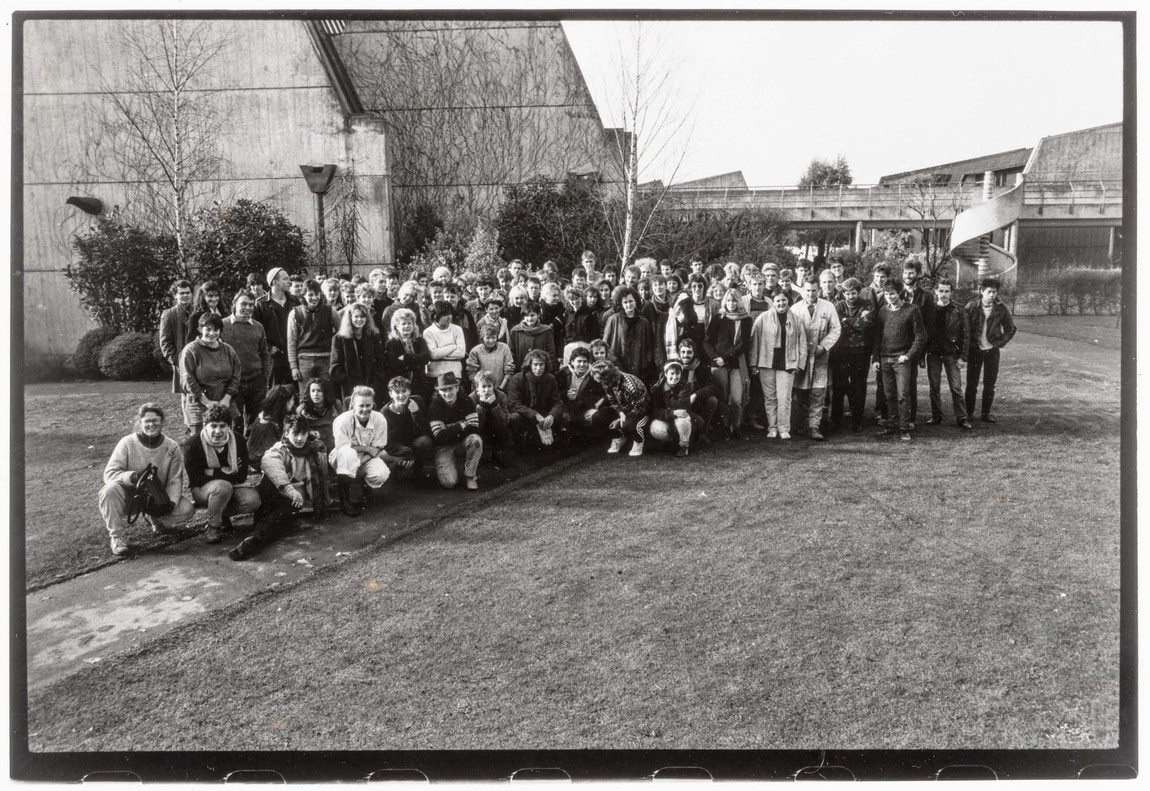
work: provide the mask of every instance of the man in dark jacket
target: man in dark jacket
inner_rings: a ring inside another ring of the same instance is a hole
[[[536,429],[537,435],[543,445],[551,445],[552,429],[558,430],[563,413],[563,403],[555,377],[547,371],[549,359],[545,353],[537,349],[532,349],[525,356],[521,371],[509,379],[507,391],[507,407],[511,415],[511,427],[518,437],[525,438],[532,429]]]
[[[872,282],[860,290],[859,298],[867,309],[871,311],[876,323],[880,310],[885,304],[885,284],[890,278],[890,265],[879,261],[872,269]],[[875,413],[880,425],[884,424],[889,416],[888,411],[883,379],[880,373],[876,378]]]
[[[841,333],[838,341],[831,352],[832,386],[831,425],[836,430],[840,427],[843,416],[843,399],[849,403],[852,429],[855,433],[861,432],[864,412],[870,360],[873,346],[873,333],[876,316],[869,303],[860,300],[860,282],[852,276],[841,283],[843,298],[834,304],[840,321]]]
[[[568,426],[572,433],[584,437],[597,436],[605,432],[614,415],[606,403],[606,396],[601,386],[591,375],[592,354],[588,346],[581,345],[572,350],[570,364],[561,368],[557,377],[557,385],[564,412],[563,423]]]
[[[919,307],[905,303],[903,285],[897,281],[888,281],[885,290],[886,306],[879,310],[872,355],[875,369],[883,377],[891,423],[897,415],[897,426],[889,425],[875,435],[882,436],[900,432],[904,441],[911,440],[910,400],[911,396],[911,371],[925,350],[926,334]]]
[[[1000,350],[1015,336],[1016,328],[1009,310],[997,298],[1001,285],[999,279],[987,278],[980,282],[981,298],[972,301],[965,307],[970,321],[969,370],[965,393],[965,406],[968,414],[973,414],[980,374],[984,377],[981,407],[981,420],[988,423],[997,422],[991,415],[1000,360]]]
[[[921,263],[915,258],[908,258],[905,262],[903,268],[904,290],[904,301],[919,308],[927,335],[928,344],[931,332],[934,325],[933,316],[935,304],[935,294],[920,287],[919,282],[921,275]],[[924,368],[926,364],[925,355],[919,359],[917,367],[911,370],[911,421],[913,425],[917,420],[917,368]]]
[[[268,272],[267,279],[270,292],[257,300],[254,317],[264,328],[272,364],[272,371],[268,387],[295,383],[287,354],[288,317],[291,311],[301,303],[288,293],[291,282],[290,277],[284,268],[276,267]]]
[[[192,307],[192,298],[193,288],[191,282],[182,278],[171,285],[170,291],[175,303],[161,314],[158,337],[162,354],[172,367],[172,393],[183,393],[180,380],[179,359],[181,352],[189,340],[189,324]],[[190,427],[192,422],[185,407],[185,423]],[[192,330],[193,337],[196,332]]]
[[[945,369],[957,426],[965,430],[971,429],[965,406],[962,381],[962,369],[967,360],[970,335],[968,314],[965,309],[952,303],[953,281],[944,278],[939,280],[935,289],[937,302],[931,317],[932,326],[928,331],[927,352],[926,356],[932,416],[928,422],[936,426],[943,422],[942,404],[940,395],[942,370]]]

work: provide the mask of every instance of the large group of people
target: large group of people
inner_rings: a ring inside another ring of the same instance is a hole
[[[186,435],[178,442],[162,433],[166,416],[160,404],[146,403],[138,409],[136,431],[119,442],[106,468],[99,503],[116,556],[129,553],[125,524],[131,490],[150,466],[169,496],[164,512],[147,516],[160,533],[205,507],[207,541],[220,542],[235,516],[254,513],[254,529],[229,551],[234,560],[250,558],[302,512],[323,518],[332,492],[341,512],[354,516],[371,506],[388,480],[476,489],[483,460],[499,466],[528,448],[553,452],[603,440],[607,453],[641,457],[652,443],[682,459],[707,443],[759,437],[783,441],[799,434],[819,443],[837,431],[863,432],[870,371],[875,371],[874,418],[878,435],[911,439],[918,425],[917,369],[927,369],[931,425],[945,422],[940,381],[945,370],[955,426],[969,431],[981,380],[980,420],[991,423],[1001,349],[1016,332],[1009,310],[998,299],[999,281],[983,279],[976,299],[955,305],[953,281],[942,278],[924,290],[919,261],[909,258],[897,279],[885,262],[856,275],[834,256],[819,273],[804,259],[795,266],[711,264],[693,256],[685,265],[645,257],[619,271],[586,252],[567,279],[550,260],[534,272],[517,259],[491,276],[440,268],[401,275],[391,266],[363,275],[309,279],[278,268],[253,276],[227,302],[217,282],[176,281],[159,327],[159,346],[173,369],[172,391],[180,395]]]

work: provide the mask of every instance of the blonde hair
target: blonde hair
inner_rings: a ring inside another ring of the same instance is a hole
[[[352,312],[359,310],[366,316],[367,321],[363,328],[363,336],[374,336],[379,334],[378,328],[375,323],[371,310],[364,303],[356,302],[346,307],[342,313],[338,335],[345,338],[353,338],[356,330],[352,324]]]
[[[400,338],[398,327],[400,321],[404,319],[411,319],[413,326],[413,337],[419,337],[419,331],[418,322],[414,312],[407,308],[399,308],[392,314],[390,325],[390,337],[395,338]]]

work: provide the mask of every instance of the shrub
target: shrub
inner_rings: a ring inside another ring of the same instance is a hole
[[[198,274],[200,281],[213,279],[220,285],[223,298],[228,305],[234,293],[242,287],[248,274],[254,272],[262,275],[273,267],[283,267],[290,273],[302,272],[308,265],[306,234],[300,227],[287,220],[280,210],[267,203],[241,199],[233,205],[224,206],[217,203],[195,214],[196,226],[190,248],[192,256],[199,268]]]
[[[64,271],[71,288],[79,294],[81,305],[98,323],[116,334],[129,331],[145,332],[157,327],[160,315],[170,300],[168,289],[172,281],[181,276],[174,237],[154,233],[122,223],[114,216],[103,219],[72,243],[80,259]]]
[[[1121,285],[1122,269],[1116,268],[1065,267],[1048,270],[1043,277],[1035,278],[1027,284],[1028,288],[1023,298],[1025,302],[1043,309],[1050,315],[1069,315],[1074,309],[1079,315],[1089,311],[1097,315],[1105,312],[1113,316],[1118,310],[1121,299]]]
[[[81,338],[71,359],[71,363],[80,377],[92,379],[101,378],[102,374],[99,365],[100,355],[104,347],[121,334],[116,330],[109,327],[97,327],[88,332]]]
[[[499,254],[499,231],[489,228],[485,223],[480,223],[475,230],[465,252],[463,264],[466,270],[481,274],[493,275],[504,263]]]
[[[119,335],[104,346],[99,356],[99,369],[107,378],[115,380],[129,380],[156,379],[159,372],[152,352],[156,344],[156,333],[141,333],[131,332]]]
[[[65,365],[68,359],[66,355],[31,353],[26,352],[23,367],[23,378],[25,383],[65,381],[69,377]]]

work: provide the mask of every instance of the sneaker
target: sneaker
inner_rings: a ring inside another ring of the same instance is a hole
[[[967,420],[961,420],[963,421],[958,421],[957,425],[963,430],[972,430],[972,424]]]
[[[778,435],[780,440],[789,440],[791,437],[790,433],[786,431],[779,431]]]
[[[772,427],[768,429],[767,436],[769,438],[778,438],[779,434],[777,427]]]
[[[222,535],[219,527],[208,526],[205,532],[206,539],[206,543],[211,544],[219,543],[222,539]]]
[[[643,448],[644,450],[643,442],[635,441],[628,455],[632,457],[638,457],[643,455]]]
[[[902,431],[900,439],[905,442],[912,439],[910,432],[906,431]]]
[[[816,428],[812,428],[809,432],[810,439],[817,441],[825,441],[825,436]]]
[[[125,540],[119,537],[111,537],[110,542],[111,551],[113,555],[120,557],[128,555],[131,550]]]
[[[466,477],[465,483],[466,489],[474,491],[479,489],[478,482],[476,477]]]
[[[940,425],[944,422],[942,416],[934,416],[925,422],[928,425]]]
[[[620,452],[624,444],[624,438],[616,438],[612,440],[607,452],[610,454],[616,454]]]
[[[689,454],[689,447],[684,445],[680,445],[675,454],[676,457],[679,458],[687,457]]]

